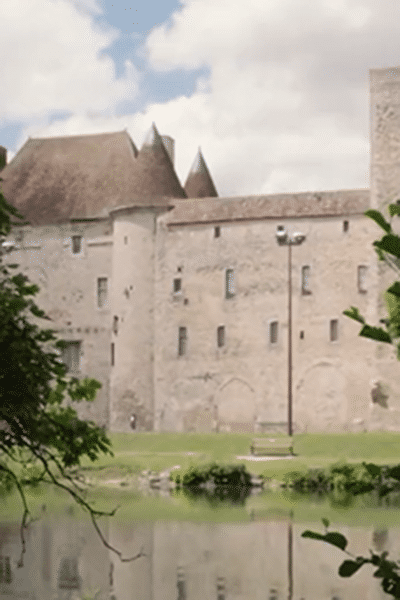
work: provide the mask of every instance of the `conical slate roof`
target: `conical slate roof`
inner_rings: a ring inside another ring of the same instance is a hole
[[[127,131],[101,134],[29,139],[11,161],[0,173],[4,181],[0,182],[6,200],[16,207],[32,225],[60,224],[74,218],[106,216],[109,209],[124,205],[140,206],[165,205],[168,198],[186,198],[185,193],[179,182],[168,154],[154,125],[152,129],[152,140],[147,140],[139,153]]]
[[[185,184],[184,189],[188,198],[215,197],[219,197],[210,174],[200,149],[199,148]]]

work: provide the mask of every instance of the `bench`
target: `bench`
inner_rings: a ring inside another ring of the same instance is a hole
[[[293,437],[278,437],[276,438],[257,438],[253,439],[250,449],[252,455],[256,454],[273,455],[277,454],[286,455],[293,455]]]

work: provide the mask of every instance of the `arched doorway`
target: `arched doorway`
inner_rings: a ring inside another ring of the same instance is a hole
[[[328,432],[343,431],[346,424],[346,416],[345,379],[340,369],[333,363],[326,361],[322,361],[308,368],[296,387],[296,393],[294,399],[294,410],[293,419],[295,426],[295,430],[303,432],[308,431],[324,431]]]
[[[242,379],[234,376],[221,387],[216,394],[215,399],[217,422],[219,431],[240,432],[253,432],[256,414],[255,395],[255,391],[247,382]]]

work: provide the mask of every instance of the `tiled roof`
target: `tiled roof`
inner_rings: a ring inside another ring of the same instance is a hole
[[[214,198],[194,199],[183,201],[175,200],[171,202],[175,207],[163,216],[163,221],[168,225],[191,224],[197,224],[213,222],[224,222],[243,220],[253,220],[271,218],[285,218],[350,215],[355,214],[363,214],[370,206],[370,189],[365,189],[330,191],[310,193],[301,193],[245,196],[225,198]]]
[[[72,218],[106,216],[109,208],[125,205],[145,206],[150,205],[165,205],[165,198],[185,198],[185,193],[178,180],[170,159],[154,126],[152,143],[145,143],[139,153],[126,131],[111,133],[62,137],[29,139],[11,161],[1,172],[3,193],[6,199],[19,210],[32,225],[57,224],[65,222]]]
[[[212,179],[202,154],[200,148],[199,148],[196,156],[184,186],[185,191],[188,198],[218,197],[218,195]]]

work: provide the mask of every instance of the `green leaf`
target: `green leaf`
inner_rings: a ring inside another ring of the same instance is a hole
[[[391,285],[387,290],[386,293],[389,293],[394,295],[400,298],[400,282],[397,282],[397,281]]]
[[[357,571],[361,568],[366,561],[362,559],[358,561],[346,560],[340,565],[339,570],[338,572],[341,577],[349,577],[351,576]]]
[[[388,472],[389,477],[393,478],[397,480],[400,480],[400,464],[389,469]]]
[[[400,259],[400,236],[389,234],[384,236],[380,241],[373,242],[373,245],[377,248],[395,256]]]
[[[329,543],[341,549],[341,550],[345,550],[347,543],[348,543],[346,537],[341,534],[337,532],[330,532],[325,535],[325,540]]]
[[[328,528],[330,524],[329,520],[326,518],[322,518],[322,522],[325,527]]]
[[[378,211],[373,209],[368,209],[363,215],[367,216],[372,219],[384,230],[388,233],[392,232],[391,231],[391,227],[390,223],[388,223],[382,214]]]
[[[372,327],[368,325],[364,325],[364,326],[358,335],[381,342],[392,344],[392,340],[391,336],[385,331],[381,328],[376,327]]]
[[[308,530],[302,533],[302,537],[319,540],[320,541],[324,541],[329,543],[343,550],[347,547],[347,539],[341,534],[337,532],[330,532],[324,535]]]
[[[360,315],[359,310],[357,307],[352,307],[346,310],[341,313],[363,324],[365,324],[365,318]]]
[[[314,532],[307,530],[301,534],[301,537],[319,540],[321,541],[325,541],[325,535]]]
[[[362,464],[371,476],[376,477],[380,475],[382,469],[378,465],[371,463],[367,463],[363,462]]]
[[[400,205],[398,204],[389,204],[388,208],[390,216],[392,217],[395,215],[400,215]],[[400,200],[397,200],[397,202],[400,202]]]

